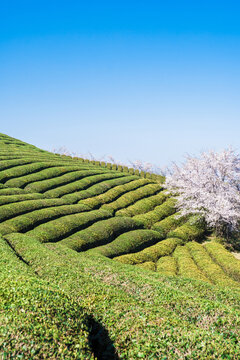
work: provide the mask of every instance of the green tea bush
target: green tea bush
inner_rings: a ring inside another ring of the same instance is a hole
[[[221,286],[233,287],[234,288],[239,287],[239,284],[230,278],[217,263],[214,262],[203,246],[195,242],[188,242],[186,245],[187,249],[188,248],[193,259],[197,265],[210,280],[214,283]]]
[[[156,271],[156,265],[155,263],[151,261],[148,261],[143,263],[137,264],[135,265],[146,270],[155,271]]]
[[[81,200],[80,203],[84,204],[92,208],[98,207],[104,204],[109,203],[115,200],[115,199],[128,192],[139,188],[147,184],[149,184],[149,181],[144,179],[139,179],[130,182],[126,184],[117,186],[112,189],[109,190],[105,193],[89,199]]]
[[[132,254],[128,254],[117,257],[113,259],[126,264],[137,264],[142,263],[148,261],[152,261],[156,262],[160,257],[164,256],[169,255],[175,250],[176,246],[182,244],[182,240],[181,239],[173,238],[169,238],[165,240],[163,240],[154,245],[148,247],[141,251]],[[156,234],[156,239],[158,235],[160,237],[162,236],[157,232],[155,232]],[[147,230],[152,232],[154,231],[151,230]]]
[[[99,253],[107,257],[111,258],[123,255],[124,254],[128,254],[136,252],[144,249],[145,247],[150,246],[162,239],[160,234],[150,230],[134,230],[126,232],[118,237],[114,240],[106,245],[95,248],[94,251]],[[131,220],[134,222],[136,229],[137,225],[132,218]],[[125,219],[121,217],[118,220]]]
[[[173,258],[176,260],[177,264],[178,271],[178,275],[187,278],[199,280],[209,282],[209,280],[196,264],[193,259],[187,247],[185,246],[177,246],[173,254]]]
[[[136,215],[145,213],[153,209],[154,209],[155,206],[160,205],[166,200],[167,196],[165,192],[161,191],[161,192],[155,195],[139,200],[132,205],[117,211],[115,215],[118,216],[134,216]]]
[[[7,186],[12,187],[18,187],[23,188],[29,184],[33,182],[55,178],[64,174],[79,170],[80,169],[76,166],[67,166],[63,167],[51,167],[40,171],[36,173],[34,173],[9,180],[5,183]]]
[[[156,263],[156,271],[162,275],[171,276],[175,276],[177,273],[177,266],[175,258],[174,258],[171,256],[162,256]]]
[[[29,184],[24,188],[27,190],[41,193],[58,187],[76,181],[85,177],[96,175],[100,173],[103,173],[99,170],[78,170],[74,171],[74,168],[70,167],[69,168],[69,172],[65,174],[60,175],[54,178],[49,178],[44,180],[38,181]]]
[[[188,217],[178,217],[179,213],[175,213],[175,214],[169,216],[158,222],[154,223],[152,227],[150,228],[153,230],[163,232],[167,237],[167,234],[171,231],[175,230],[178,227],[182,225],[186,222],[187,218]]]
[[[93,210],[93,211],[63,216],[63,217],[56,219],[44,224],[42,224],[30,231],[26,233],[42,242],[54,242],[62,240],[64,238],[69,236],[83,228],[89,226],[96,221],[106,219],[112,216],[108,211],[104,210]]]
[[[145,196],[149,196],[154,194],[160,191],[161,187],[157,184],[148,184],[146,185],[141,187],[135,190],[129,192],[121,196],[116,200],[108,204],[105,204],[101,207],[104,209],[108,209],[112,211],[116,211],[132,204],[138,200],[144,198]]]
[[[68,184],[64,185],[58,187],[44,192],[44,194],[50,197],[60,197],[64,195],[72,193],[77,191],[84,190],[89,187],[104,180],[116,178],[123,176],[121,173],[110,172],[108,173],[103,173],[86,177],[85,177],[80,180],[75,181],[71,183],[66,183]]]
[[[147,213],[134,216],[133,218],[141,223],[147,228],[151,228],[152,225],[157,222],[175,213],[176,212],[175,207],[175,199],[171,198],[165,201],[162,205],[157,206],[151,211],[147,212]]]
[[[179,227],[168,233],[169,238],[170,237],[177,237],[182,239],[186,242],[188,241],[199,240],[203,239],[206,229],[204,223],[194,222],[194,218],[190,218],[187,222]]]
[[[17,216],[31,211],[46,207],[62,205],[66,203],[63,200],[59,199],[36,199],[34,200],[27,200],[15,203],[6,204],[1,206],[0,217],[0,221],[3,221]]]
[[[217,264],[221,266],[227,274],[237,281],[240,282],[240,261],[233,255],[220,244],[212,241],[212,242],[207,243],[203,246],[205,247],[207,251]]]
[[[95,196],[102,194],[112,188],[119,185],[123,185],[131,181],[136,179],[136,177],[135,176],[131,176],[123,175],[122,177],[114,178],[115,179],[106,180],[92,186],[91,186],[85,190],[84,190],[70,194],[65,195],[62,197],[66,202],[71,203],[75,202]]]
[[[25,214],[17,216],[13,218],[0,223],[0,234],[5,235],[14,232],[24,232],[32,230],[35,227],[51,220],[56,219],[62,216],[86,211],[90,210],[84,205],[76,204],[74,205],[63,205],[45,208],[38,210],[31,211]]]
[[[83,251],[92,248],[96,246],[100,246],[112,241],[115,238],[121,234],[127,231],[138,228],[139,226],[134,220],[130,218],[123,218],[112,218],[105,220],[99,221],[95,223],[87,228],[78,232],[69,237],[68,237],[61,241],[61,244],[65,245],[70,248],[77,251]]]
[[[13,195],[2,195],[0,191],[0,205],[1,205],[18,202],[26,200],[42,199],[43,198],[42,194],[36,193],[15,194]]]

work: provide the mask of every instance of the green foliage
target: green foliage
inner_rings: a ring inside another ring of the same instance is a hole
[[[64,216],[44,224],[39,225],[32,230],[27,233],[42,242],[54,242],[62,240],[64,238],[69,236],[75,232],[79,231],[79,230],[89,226],[96,221],[106,219],[112,216],[108,211],[104,210],[94,210],[92,211]]]
[[[65,215],[68,215],[85,211],[88,211],[88,209],[85,205],[75,204],[73,205],[66,205],[51,207],[44,208],[39,210],[35,210],[22,215],[17,216],[5,221],[0,224],[0,234],[5,235],[14,232],[24,232],[29,231],[35,227],[43,223],[48,222],[55,219]]]
[[[117,186],[112,189],[108,190],[107,192],[92,198],[87,199],[83,200],[80,201],[81,204],[84,204],[91,208],[94,208],[102,206],[101,205],[109,203],[114,201],[115,199],[128,192],[139,188],[147,184],[149,184],[149,181],[144,179],[137,179],[139,180],[132,181],[126,184]]]
[[[160,257],[164,256],[169,255],[173,252],[177,245],[182,244],[182,240],[181,239],[173,238],[170,238],[163,240],[154,245],[148,247],[141,251],[132,254],[128,254],[113,258],[116,260],[122,263],[127,264],[132,264],[130,265],[142,263],[148,261],[152,261],[156,262]],[[161,234],[160,236],[159,232],[154,232],[157,239],[158,235],[160,240],[161,238]],[[150,230],[148,230],[152,232],[154,231]]]
[[[177,227],[182,225],[186,222],[187,218],[187,217],[180,216],[182,217],[178,217],[179,213],[175,213],[175,214],[169,216],[158,222],[154,223],[152,227],[151,228],[152,230],[159,231],[165,234],[165,237],[171,231],[176,229]]]
[[[61,197],[64,195],[72,193],[77,191],[84,190],[93,185],[102,181],[120,177],[123,176],[121,173],[114,172],[111,172],[107,173],[103,173],[86,177],[80,180],[75,181],[71,183],[71,182],[53,189],[46,191],[45,190],[45,195],[49,196],[50,197]]]
[[[112,211],[116,211],[125,207],[132,204],[138,200],[144,198],[145,196],[149,196],[154,194],[160,191],[161,187],[157,184],[148,184],[144,186],[142,186],[142,187],[124,194],[116,200],[108,204],[104,204],[102,207],[103,209],[107,209]]]
[[[22,194],[6,195],[2,195],[1,190],[0,192],[0,206],[3,205],[18,202],[28,200],[42,199],[43,197],[41,194],[37,193],[26,193]]]
[[[7,204],[1,206],[0,217],[0,221],[3,221],[28,212],[46,207],[56,206],[65,204],[64,200],[58,199],[37,199],[33,200],[27,200],[19,202]]]
[[[90,187],[86,189],[88,190],[84,190],[77,192],[77,191],[73,193],[69,194],[63,196],[63,199],[69,203],[71,203],[90,198],[101,194],[116,186],[121,185],[123,185],[131,181],[137,179],[135,178],[137,177],[133,176],[122,175],[121,177],[103,181]]]
[[[234,257],[231,253],[224,248],[224,246],[216,242],[211,242],[207,243],[203,246],[205,247],[207,251],[217,264],[222,267],[227,274],[237,281],[240,282],[240,261]]]
[[[25,189],[29,191],[40,192],[46,192],[52,189],[54,189],[66,184],[68,184],[83,178],[93,176],[98,174],[99,173],[103,173],[99,170],[82,170],[74,171],[74,168],[70,167],[69,168],[69,172],[58,176],[53,178],[48,178],[44,180],[40,180],[27,185]]]
[[[166,217],[171,215],[176,212],[175,207],[175,199],[171,198],[165,201],[162,205],[157,206],[151,211],[147,212],[147,213],[134,216],[133,218],[141,223],[147,228],[151,228],[151,227],[154,223],[158,222]]]
[[[188,248],[185,246],[177,246],[173,254],[173,258],[175,259],[177,263],[178,275],[187,278],[199,280],[208,282],[209,280],[196,264],[191,255]]]
[[[186,244],[186,246],[189,250],[192,257],[195,262],[200,269],[206,276],[209,279],[214,283],[221,286],[232,287],[234,288],[239,287],[239,284],[230,278],[217,263],[215,263],[206,250],[203,246],[195,242],[190,242]]]
[[[76,233],[68,237],[61,241],[61,244],[65,245],[70,248],[77,251],[82,251],[98,246],[103,245],[111,241],[119,235],[127,231],[138,228],[139,226],[134,220],[130,218],[110,218],[106,220],[99,221],[95,223],[87,228]]]
[[[177,266],[175,258],[174,258],[171,256],[162,256],[156,263],[156,271],[162,275],[173,276],[175,276],[177,273]]]
[[[155,263],[151,261],[148,261],[143,263],[137,264],[135,265],[146,270],[155,271],[156,269],[156,265]]]
[[[194,218],[192,217],[184,224],[178,227],[174,230],[168,233],[169,238],[170,237],[177,237],[183,239],[185,242],[190,241],[196,240],[200,240],[203,238],[206,231],[205,225],[202,223],[194,221]]]
[[[161,190],[161,192],[155,195],[139,200],[132,205],[126,207],[122,209],[117,211],[115,215],[118,216],[134,216],[136,215],[145,213],[153,209],[154,209],[155,206],[160,205],[166,200],[167,196],[165,192]]]
[[[118,237],[107,245],[101,246],[94,249],[94,252],[98,252],[103,255],[111,258],[123,255],[124,254],[128,254],[139,251],[143,249],[147,246],[150,246],[162,239],[160,234],[150,230],[139,230],[135,230],[126,232]],[[122,219],[126,219],[121,217],[116,219],[121,223]],[[131,220],[136,224],[135,221],[132,218]],[[135,229],[137,226],[135,225]]]

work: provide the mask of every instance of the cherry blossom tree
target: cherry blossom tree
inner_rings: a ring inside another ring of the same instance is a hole
[[[181,168],[174,163],[171,173],[166,179],[165,186],[171,194],[175,195],[177,200],[177,207],[180,211],[181,215],[196,214],[205,221],[210,228],[215,228],[217,235],[223,235],[227,236],[233,232],[239,230],[240,210],[240,156],[234,152],[233,148],[229,148],[219,153],[213,151],[207,152],[203,152],[199,158],[187,156],[186,161]]]

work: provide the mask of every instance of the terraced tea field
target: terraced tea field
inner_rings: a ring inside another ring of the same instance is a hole
[[[192,218],[176,217],[175,202],[162,187],[163,177],[119,166],[53,154],[0,133],[0,288],[1,308],[0,352],[2,358],[53,359],[195,359],[238,359],[240,355],[239,336],[240,262],[218,242],[205,241],[206,229],[194,223]]]

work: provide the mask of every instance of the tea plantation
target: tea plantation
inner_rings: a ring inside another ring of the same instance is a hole
[[[240,262],[218,242],[207,238],[206,229],[195,222],[193,218],[176,217],[175,202],[162,187],[163,177],[120,166],[81,159],[50,153],[0,133],[0,343],[0,359],[11,359],[240,359]]]

